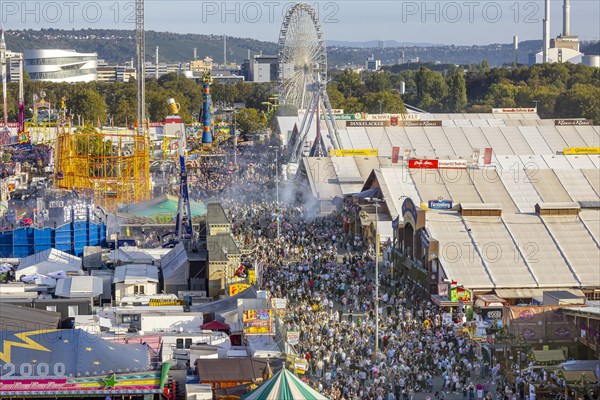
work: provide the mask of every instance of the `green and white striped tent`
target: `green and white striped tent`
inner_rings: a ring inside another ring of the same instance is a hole
[[[315,390],[303,382],[297,377],[286,369],[282,369],[270,379],[265,382],[259,387],[252,392],[243,397],[242,400],[329,400],[328,398],[320,394]]]

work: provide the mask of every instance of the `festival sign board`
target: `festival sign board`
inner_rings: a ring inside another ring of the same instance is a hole
[[[242,292],[250,287],[250,285],[248,284],[231,284],[229,288],[229,295],[232,296]]]
[[[437,169],[439,160],[435,159],[413,159],[409,160],[409,165],[408,165],[410,169]]]
[[[466,169],[467,167],[467,160],[461,159],[457,160],[438,160],[438,169]]]
[[[353,120],[355,121],[351,120],[350,121],[346,121],[346,127],[383,127],[390,126],[390,121],[388,120],[357,120],[359,121]]]
[[[529,107],[531,108],[493,108],[492,111],[493,114],[504,113],[514,114],[517,113],[523,113],[528,114],[537,113],[537,108],[533,108]]]
[[[242,319],[243,327],[243,333],[247,335],[257,335],[272,334],[272,310],[268,309],[269,310],[244,310]]]
[[[600,147],[573,147],[571,148],[564,148],[563,153],[566,155],[596,155],[600,154]]]
[[[438,199],[434,200],[429,200],[428,203],[428,208],[434,210],[451,210],[453,206],[453,204],[452,200]]]
[[[378,156],[378,149],[349,149],[345,150],[341,149],[330,149],[330,156],[333,157],[356,156]]]
[[[484,155],[484,165],[488,165],[491,164],[493,151],[492,148],[485,148]]]
[[[442,121],[440,120],[404,120],[402,121],[397,121],[397,123],[393,126],[408,127],[441,127],[442,125]]]
[[[297,345],[299,342],[299,331],[287,331],[287,340],[288,344],[293,345]]]
[[[555,126],[593,126],[593,120],[589,119],[557,119],[553,122]]]
[[[395,146],[393,147],[392,148],[392,160],[391,160],[393,164],[397,164],[399,159],[400,147]]]

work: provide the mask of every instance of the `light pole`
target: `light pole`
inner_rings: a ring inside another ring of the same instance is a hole
[[[275,168],[276,190],[276,201],[277,223],[277,239],[279,242],[280,236],[280,228],[279,209],[279,190],[278,185],[279,181],[278,166],[278,149],[279,148],[275,147]]]
[[[378,208],[380,205],[381,199],[373,198],[369,198],[368,201],[372,202],[375,208],[376,215],[375,234],[375,256],[376,254],[375,263],[375,332],[374,355],[374,359],[377,363],[377,357],[379,348],[378,344],[379,330],[379,270],[378,266],[379,250],[378,223]]]

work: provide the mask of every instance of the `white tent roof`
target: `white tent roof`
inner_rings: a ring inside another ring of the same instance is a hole
[[[81,270],[82,264],[82,259],[56,249],[49,249],[21,259],[19,266],[15,273],[17,281],[21,276],[38,274],[45,275],[59,271],[74,272]]]
[[[150,264],[160,259],[160,256],[157,256],[150,254],[143,249],[135,246],[127,246],[125,247],[121,247],[116,250],[111,251],[108,255],[109,260],[114,261],[120,261],[125,263],[140,264]]]
[[[187,284],[188,276],[188,267],[189,263],[187,253],[183,244],[180,242],[168,253],[161,257],[161,267],[163,271],[163,276],[166,284],[174,285]]]
[[[103,293],[103,283],[101,278],[90,276],[76,276],[58,280],[56,284],[55,295],[59,297],[74,298],[86,298],[95,297]]]
[[[156,266],[143,264],[128,264],[115,268],[115,275],[113,283],[121,283],[130,284],[150,282],[158,282],[158,269]]]

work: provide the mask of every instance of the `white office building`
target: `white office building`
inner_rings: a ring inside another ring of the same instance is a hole
[[[29,75],[32,81],[71,82],[87,82],[96,80],[97,76],[97,66],[98,62],[96,53],[80,53],[70,50],[48,49],[36,49],[32,50],[24,50],[25,62],[24,69]]]

